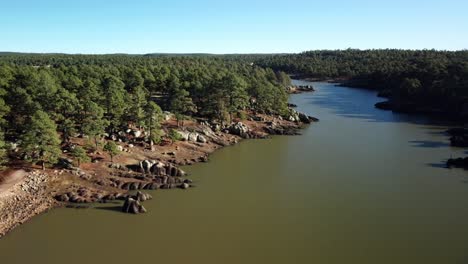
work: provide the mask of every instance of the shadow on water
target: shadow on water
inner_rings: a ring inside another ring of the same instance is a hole
[[[302,96],[303,104],[308,104],[329,110],[335,115],[341,117],[359,120],[366,122],[399,123],[404,123],[412,125],[417,125],[418,129],[432,136],[447,138],[433,141],[429,140],[419,140],[407,141],[412,147],[423,148],[449,148],[450,144],[448,138],[447,129],[454,126],[454,123],[441,118],[412,114],[397,113],[390,111],[375,108],[375,104],[386,99],[377,97],[377,93],[371,90],[342,87],[327,83],[312,83],[316,89],[316,92]],[[446,161],[431,163],[426,165],[436,168],[446,168]],[[464,153],[468,155],[468,150]]]
[[[444,169],[449,169],[446,164],[446,161],[442,161],[439,163],[428,163],[427,166],[435,168]]]
[[[445,142],[434,141],[420,140],[416,140],[414,141],[409,141],[410,145],[411,143],[413,147],[430,148],[439,148],[448,147],[451,145]]]
[[[94,209],[100,210],[104,210],[114,212],[122,213],[122,206],[102,206],[98,207],[94,207]]]
[[[376,92],[370,90],[336,86],[334,84],[320,83],[313,83],[317,90],[317,92],[305,97],[305,103],[313,104],[332,111],[339,116],[349,118],[365,120],[369,122],[394,122],[416,124],[424,125],[431,123],[433,129],[438,130],[451,124],[446,121],[439,119],[426,117],[422,115],[397,113],[390,111],[378,109],[373,106],[378,102],[386,100],[378,97]],[[433,131],[434,134],[444,133],[444,131]]]

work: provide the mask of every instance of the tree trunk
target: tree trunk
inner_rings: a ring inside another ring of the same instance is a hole
[[[42,170],[45,170],[45,163],[46,162],[42,161]]]
[[[97,137],[94,137],[96,152],[98,149],[98,144]]]

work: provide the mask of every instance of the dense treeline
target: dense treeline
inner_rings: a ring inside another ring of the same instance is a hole
[[[271,68],[306,77],[322,79],[337,78],[348,80],[348,85],[379,90],[383,96],[390,96],[395,108],[409,111],[419,109],[426,112],[440,112],[449,113],[455,116],[468,118],[468,51],[460,51],[454,52],[446,51],[424,50],[417,51],[409,50],[349,50],[337,51],[311,51],[298,54],[238,56],[243,59],[254,62],[258,65]]]
[[[48,54],[2,54],[0,58],[0,105],[1,147],[5,146],[5,141],[14,142],[20,140],[20,148],[31,161],[43,163],[56,161],[60,154],[60,143],[69,141],[70,137],[77,133],[83,134],[94,140],[96,147],[100,138],[106,133],[112,133],[130,125],[145,129],[150,135],[147,141],[158,142],[161,136],[161,111],[166,110],[175,114],[178,120],[191,116],[205,117],[222,121],[229,121],[235,116],[242,116],[245,111],[250,110],[263,113],[285,114],[287,110],[287,96],[285,87],[290,81],[289,77],[283,73],[255,66],[240,60],[227,60],[219,57],[199,56],[153,56],[102,55],[98,56]],[[77,155],[82,156],[82,151],[78,150]],[[1,154],[5,158],[5,150]]]

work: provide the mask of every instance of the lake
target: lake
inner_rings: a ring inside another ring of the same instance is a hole
[[[68,264],[79,263],[301,263],[415,264],[468,263],[468,172],[460,169],[449,170],[442,167],[446,159],[466,155],[465,150],[450,147],[448,137],[444,133],[448,126],[427,118],[394,113],[375,109],[374,104],[380,100],[373,91],[340,87],[326,83],[314,83],[317,92],[291,96],[291,103],[298,104],[298,109],[322,120],[303,129],[301,136],[277,136],[267,140],[247,140],[235,146],[222,149],[211,156],[209,163],[186,167],[197,187],[189,190],[153,191],[154,200],[143,203],[149,212],[144,215],[126,215],[115,210],[115,205],[91,209],[58,209],[37,217],[0,240],[0,254],[2,263]]]

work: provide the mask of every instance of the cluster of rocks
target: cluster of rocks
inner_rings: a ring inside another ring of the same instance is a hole
[[[267,122],[267,126],[264,128],[265,132],[271,135],[299,135],[298,129],[290,126],[283,126],[278,123],[278,122],[271,121],[273,122]]]
[[[129,196],[126,198],[122,208],[122,212],[136,214],[145,213],[148,211],[141,205],[141,201],[142,202],[153,199],[151,195],[140,192],[137,192],[137,194],[133,196]]]
[[[78,190],[56,195],[55,198],[56,200],[61,202],[78,203],[78,204],[83,203],[91,203],[104,202],[116,200],[122,200],[126,198],[128,194],[118,193],[106,193],[102,191],[98,190],[92,190],[82,187],[78,189]]]
[[[159,161],[149,160],[143,160],[138,164],[139,172],[146,174],[158,176],[164,176],[181,177],[187,175],[184,171],[170,163],[164,163]]]
[[[315,90],[313,86],[311,85],[300,85],[298,86],[289,86],[287,89],[288,92],[291,93],[295,93],[310,92],[314,92]]]
[[[207,143],[208,141],[206,137],[201,134],[197,132],[181,131],[177,131],[183,141],[195,142],[202,143]]]
[[[110,134],[104,134],[105,138],[113,141],[120,142],[128,143],[132,140],[145,140],[148,138],[149,134],[144,131],[133,128],[127,128],[125,131],[123,130],[116,133]],[[128,153],[129,149],[124,149],[121,151],[127,151]]]
[[[298,87],[297,85],[297,90],[300,91],[307,92],[311,92],[315,91],[314,87],[311,85],[299,85]]]
[[[149,190],[166,189],[183,188],[186,184],[190,184],[192,182],[187,179],[176,178],[165,176],[160,177],[155,177],[154,179],[147,181],[142,181],[124,182],[119,180],[113,179],[114,185],[117,188],[124,190]]]
[[[47,187],[49,180],[48,176],[42,172],[34,171],[27,175],[19,182],[9,188],[8,191],[0,192],[0,238],[15,227],[27,221],[34,216],[44,212],[56,206],[56,201],[50,197],[47,191]]]
[[[292,122],[309,124],[313,122],[317,122],[319,120],[313,117],[309,116],[308,116],[305,114],[297,111],[293,109],[290,109],[290,113],[287,119]]]
[[[32,172],[26,176],[25,180],[21,183],[20,187],[22,191],[32,194],[36,194],[38,193],[45,188],[45,186],[48,180],[48,178],[46,174],[40,173],[36,171]]]

